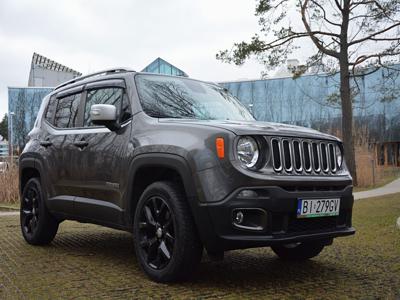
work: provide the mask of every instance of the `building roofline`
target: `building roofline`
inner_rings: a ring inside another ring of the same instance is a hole
[[[80,76],[83,74],[79,72],[62,64],[48,58],[35,52],[32,54],[31,66],[35,67],[39,67],[48,70],[59,72],[64,72],[71,73],[75,75]]]
[[[289,75],[287,76],[283,76],[266,78],[248,79],[227,80],[217,82],[220,84],[228,83],[243,82],[250,82],[259,81],[272,80],[293,79],[293,75]],[[303,74],[295,79],[299,78],[312,76],[329,77],[333,76],[339,73],[339,71],[334,74],[331,74],[327,72]],[[390,64],[390,66],[399,66],[400,68],[400,63],[392,63],[394,64]],[[384,69],[385,67],[386,66],[382,66],[378,68],[380,69]],[[365,68],[366,71],[370,68]],[[369,74],[365,74],[366,77]]]

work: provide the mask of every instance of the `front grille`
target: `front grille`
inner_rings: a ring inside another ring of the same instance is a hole
[[[337,169],[336,158],[336,148],[334,142],[315,140],[288,138],[271,138],[272,160],[272,166],[275,171],[279,173],[283,172],[290,173],[321,175],[336,173]]]
[[[337,225],[337,217],[330,217],[312,218],[298,219],[294,217],[289,219],[287,233],[296,233],[314,231],[334,230]]]

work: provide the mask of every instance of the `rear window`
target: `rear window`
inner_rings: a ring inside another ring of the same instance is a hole
[[[70,128],[77,127],[78,122],[77,118],[78,114],[78,109],[81,97],[81,93],[77,93],[79,94],[70,95],[63,98],[58,99],[55,114],[53,126],[60,128]]]
[[[49,100],[46,111],[45,115],[45,119],[51,124],[53,124],[53,120],[54,114],[56,108],[57,102],[57,100],[55,96],[52,96]]]

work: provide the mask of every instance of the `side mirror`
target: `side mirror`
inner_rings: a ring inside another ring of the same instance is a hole
[[[101,125],[105,126],[112,131],[116,131],[116,130],[120,129],[120,124],[118,123],[117,116],[117,109],[114,105],[104,104],[96,104],[91,106],[90,115],[91,121],[96,125]]]

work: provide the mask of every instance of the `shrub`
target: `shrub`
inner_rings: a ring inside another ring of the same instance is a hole
[[[14,165],[4,172],[0,172],[0,202],[14,204],[14,203],[18,203],[19,199],[19,178],[18,167]]]

